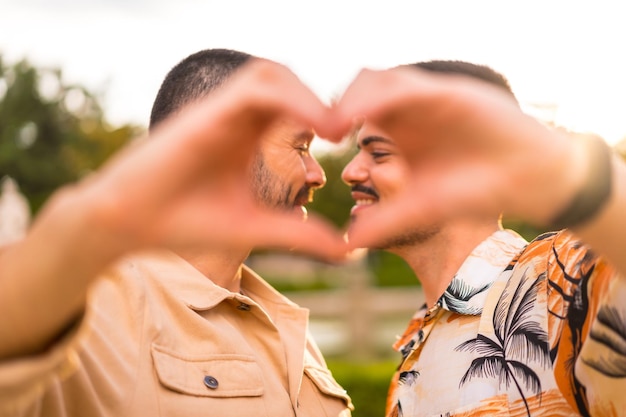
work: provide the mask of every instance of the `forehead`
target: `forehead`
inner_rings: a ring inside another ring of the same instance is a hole
[[[386,139],[389,143],[393,143],[390,136],[382,130],[368,123],[364,123],[358,131],[356,137],[357,145],[361,146],[364,139],[373,137]]]
[[[315,135],[312,128],[297,122],[289,120],[280,120],[271,128],[268,134],[271,136],[276,136],[283,139],[293,141],[311,141]]]

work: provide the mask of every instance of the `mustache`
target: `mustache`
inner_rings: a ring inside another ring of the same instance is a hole
[[[363,193],[368,194],[378,199],[379,197],[376,191],[372,188],[365,186],[361,184],[356,184],[351,187],[351,191],[354,192],[359,192]]]
[[[303,186],[298,192],[295,198],[296,203],[297,202],[302,202],[306,201],[307,203],[311,203],[313,200],[315,190],[312,188],[307,186]]]

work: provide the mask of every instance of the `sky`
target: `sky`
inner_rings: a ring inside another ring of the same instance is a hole
[[[113,124],[132,123],[147,126],[151,105],[162,79],[171,67],[191,53],[207,48],[231,48],[278,61],[288,66],[325,101],[339,94],[362,67],[380,69],[411,62],[434,59],[459,59],[490,66],[505,75],[526,111],[572,129],[599,133],[611,144],[626,137],[626,20],[619,1],[534,0],[520,1],[490,0],[387,0],[383,1],[319,0],[312,2],[293,0],[125,0],[0,0],[0,53],[7,64],[26,58],[35,66],[61,68],[66,82],[80,84],[101,95],[107,119]]]

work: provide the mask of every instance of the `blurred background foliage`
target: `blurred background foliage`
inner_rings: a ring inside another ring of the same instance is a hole
[[[140,127],[128,125],[114,128],[106,123],[98,97],[79,85],[65,84],[61,69],[35,68],[26,60],[11,64],[5,63],[0,55],[0,177],[7,175],[16,180],[22,192],[29,200],[32,212],[36,213],[53,191],[62,185],[76,181],[101,165],[108,157],[141,131]]]
[[[385,415],[386,396],[388,391],[390,381],[392,376],[399,364],[396,360],[383,359],[364,362],[360,362],[348,360],[344,360],[328,359],[327,364],[335,378],[348,392],[353,402],[355,409],[351,416],[356,417],[380,417]]]

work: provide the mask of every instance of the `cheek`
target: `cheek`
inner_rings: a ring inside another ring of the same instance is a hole
[[[299,185],[305,182],[306,174],[306,168],[304,163],[299,155],[296,157],[292,157],[284,158],[278,168],[277,172],[284,182],[292,183],[294,185]]]
[[[278,173],[289,170],[291,170],[299,156],[294,153],[292,149],[287,149],[284,147],[279,147],[267,147],[263,152],[265,164],[274,171]]]
[[[370,172],[370,176],[373,184],[379,194],[380,197],[391,196],[395,196],[405,188],[409,180],[409,170],[398,166],[389,166],[385,167],[381,166],[380,168]]]

